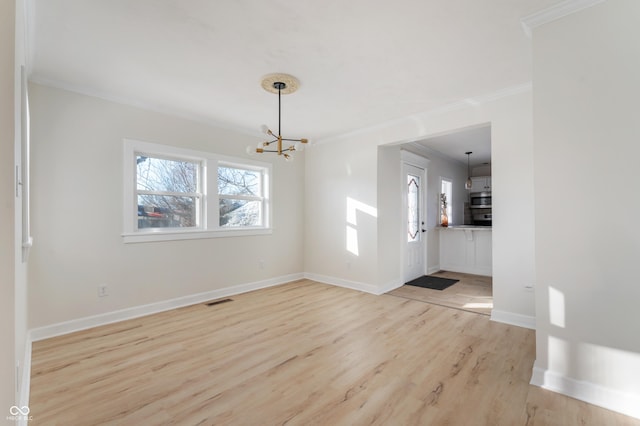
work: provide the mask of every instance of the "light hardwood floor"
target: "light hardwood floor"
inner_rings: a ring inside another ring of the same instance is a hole
[[[458,279],[460,281],[443,290],[436,290],[418,287],[414,286],[404,285],[388,293],[390,295],[412,299],[448,307],[470,311],[490,316],[493,307],[492,286],[492,278],[490,277],[445,271],[440,271],[431,275],[446,278]]]
[[[388,295],[377,296],[304,280],[232,297],[234,301],[209,307],[201,304],[33,343],[30,424],[49,425],[160,425],[169,424],[192,425],[529,425],[640,425],[639,421],[528,385],[534,358],[534,333],[530,330],[492,322],[485,316]]]

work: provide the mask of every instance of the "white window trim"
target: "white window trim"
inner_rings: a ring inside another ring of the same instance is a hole
[[[270,178],[272,171],[272,164],[257,161],[220,155],[209,152],[199,151],[172,146],[152,143],[131,139],[123,139],[123,231],[122,235],[124,243],[135,243],[229,237],[264,235],[272,234],[271,219],[272,204],[270,200],[271,189]],[[180,229],[173,228],[165,230],[153,229],[137,230],[134,221],[137,217],[136,184],[136,170],[135,153],[145,153],[155,157],[169,157],[201,162],[201,185],[203,212],[199,227]],[[263,181],[264,205],[264,226],[236,228],[218,228],[219,216],[217,185],[217,165],[260,170],[266,170]],[[212,176],[208,176],[210,169],[214,171]]]
[[[444,181],[448,182],[451,187],[451,193],[448,198],[447,203],[448,203],[447,212],[449,226],[450,226],[454,225],[453,220],[453,205],[452,201],[453,197],[453,179],[452,179],[448,177],[440,176],[440,193],[442,193],[442,189],[443,183]]]

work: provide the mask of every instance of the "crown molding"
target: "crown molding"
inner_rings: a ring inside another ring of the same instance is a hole
[[[313,145],[319,145],[327,143],[333,143],[363,134],[378,132],[390,127],[397,125],[401,125],[407,122],[413,122],[417,119],[436,116],[451,112],[468,108],[478,107],[500,99],[532,91],[532,82],[530,81],[525,83],[508,87],[489,93],[456,101],[411,115],[387,121],[371,126],[336,135],[331,136],[315,141]]]
[[[533,29],[537,27],[564,17],[593,6],[597,4],[602,3],[607,0],[566,0],[550,7],[526,16],[521,19],[521,23],[523,30],[528,37],[531,38]]]
[[[38,75],[29,75],[29,82],[39,85],[62,90],[79,94],[148,111],[159,113],[203,124],[225,130],[242,134],[246,136],[258,137],[262,137],[263,133],[257,130],[253,131],[241,126],[236,126],[226,122],[216,120],[206,116],[195,113],[187,112],[181,109],[163,106],[156,103],[141,101],[137,99],[117,96],[113,95],[109,93],[83,86],[52,79],[45,78]]]

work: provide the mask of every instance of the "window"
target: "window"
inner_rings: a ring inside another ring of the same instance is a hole
[[[136,185],[137,211],[137,228],[199,228],[201,224],[202,211],[201,172],[201,162],[190,160],[159,158],[136,153]]]
[[[420,207],[420,177],[415,175],[407,174],[407,231],[408,233],[407,238],[407,242],[420,241],[420,214],[421,216]]]
[[[447,202],[447,207],[446,211],[449,225],[453,225],[452,208],[452,181],[449,179],[441,178],[441,194],[445,194]]]
[[[131,140],[124,140],[124,243],[245,235],[256,235],[270,233],[269,214],[269,186],[270,164],[227,157],[205,152],[195,151]]]
[[[259,170],[219,165],[218,171],[219,227],[250,227],[261,226],[263,222],[263,207],[264,201],[263,192],[263,171]]]

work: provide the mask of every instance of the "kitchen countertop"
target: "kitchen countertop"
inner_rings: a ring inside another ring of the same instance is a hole
[[[453,230],[462,230],[483,231],[491,231],[493,227],[489,226],[485,226],[467,225],[452,225],[454,226],[443,227],[439,226],[436,228],[444,230],[448,229]]]

